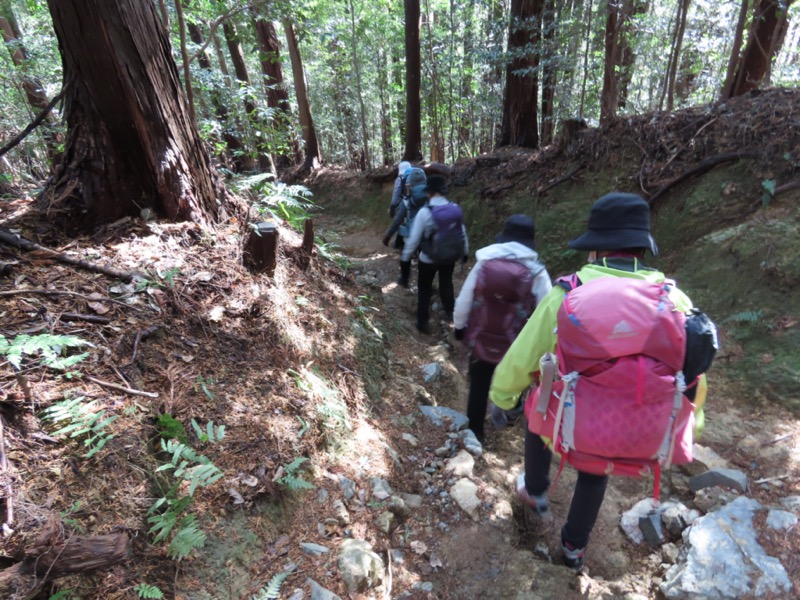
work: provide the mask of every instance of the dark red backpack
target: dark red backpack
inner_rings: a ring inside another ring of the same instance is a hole
[[[515,259],[498,258],[486,261],[479,271],[473,298],[473,304],[469,317],[466,338],[468,346],[475,357],[486,362],[498,364],[535,309],[536,299],[532,292],[532,287],[534,276],[526,265]]]

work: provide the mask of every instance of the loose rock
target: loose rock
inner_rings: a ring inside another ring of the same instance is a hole
[[[462,478],[450,489],[450,494],[456,502],[471,518],[476,519],[478,518],[477,510],[480,505],[480,501],[477,496],[477,486],[470,479]]]
[[[473,456],[468,452],[462,449],[457,455],[447,461],[445,465],[445,471],[451,472],[456,477],[472,477],[475,463]]]
[[[383,581],[384,566],[381,558],[372,550],[372,546],[364,540],[348,539],[343,541],[340,547],[338,558],[338,564],[339,572],[350,594],[363,593],[372,588],[379,586]]]
[[[717,468],[692,477],[689,482],[691,490],[695,492],[705,488],[716,486],[722,486],[729,487],[743,493],[747,492],[748,484],[748,480],[746,475],[740,471],[733,469]]]

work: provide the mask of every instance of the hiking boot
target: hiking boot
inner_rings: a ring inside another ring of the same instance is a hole
[[[583,558],[585,550],[585,547],[581,548],[574,548],[562,539],[563,563],[569,568],[577,571],[583,567]]]
[[[525,485],[525,472],[519,474],[516,483],[516,492],[523,504],[531,508],[534,513],[541,517],[550,517],[549,503],[546,492],[538,496],[530,495],[527,491]]]
[[[416,322],[416,327],[418,331],[424,334],[430,334],[430,327],[428,323],[429,322],[420,323],[422,322]]]
[[[404,288],[408,289],[409,287],[409,281],[401,276],[397,279],[397,284]]]

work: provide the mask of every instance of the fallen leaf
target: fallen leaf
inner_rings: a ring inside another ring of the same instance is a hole
[[[430,555],[430,566],[434,569],[442,568],[444,565],[440,558],[434,553],[432,552]]]
[[[423,542],[417,541],[412,541],[410,544],[411,550],[415,552],[416,554],[420,555],[424,554],[427,550],[427,546]]]
[[[224,307],[220,306],[216,306],[209,311],[209,319],[214,322],[218,322],[222,320],[225,311]]]
[[[207,282],[213,279],[213,273],[206,271],[202,271],[197,273],[192,276],[192,280],[199,281]]]
[[[239,505],[245,503],[244,499],[240,493],[234,488],[229,488],[228,492],[232,499],[234,505]]]
[[[97,314],[102,315],[107,313],[110,309],[108,306],[100,302],[90,302],[88,304],[89,308],[93,309]]]
[[[239,473],[238,478],[242,483],[251,487],[256,487],[259,483],[258,479],[254,476],[249,474],[243,473]]]
[[[191,355],[180,355],[180,357],[184,362],[189,363],[193,361],[195,357]]]
[[[91,293],[87,298],[92,301],[94,301],[94,302],[103,300],[106,297],[101,294],[96,292]]]

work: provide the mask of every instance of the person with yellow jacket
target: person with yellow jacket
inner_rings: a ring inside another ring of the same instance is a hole
[[[581,284],[600,277],[636,278],[659,283],[667,279],[663,273],[646,265],[644,258],[646,250],[657,256],[658,248],[650,232],[649,205],[639,196],[614,192],[600,198],[592,207],[586,232],[568,243],[570,248],[589,252],[588,263],[576,273]],[[490,400],[501,409],[512,409],[520,394],[538,379],[540,360],[546,353],[555,353],[557,341],[557,314],[568,291],[556,284],[550,292],[537,306],[533,314],[496,368],[490,390]],[[583,555],[605,494],[608,476],[579,472],[567,520],[560,533],[565,564],[575,570],[583,565]],[[540,516],[549,518],[549,504],[546,493],[550,484],[549,471],[552,457],[551,442],[527,430],[525,442],[525,470],[517,480],[516,491],[521,500]],[[697,389],[692,391],[695,403],[695,431],[702,428],[703,419],[702,406],[705,399],[705,379],[703,375],[698,380]],[[669,295],[676,308],[686,314],[692,309],[692,303],[685,294],[673,286]]]

